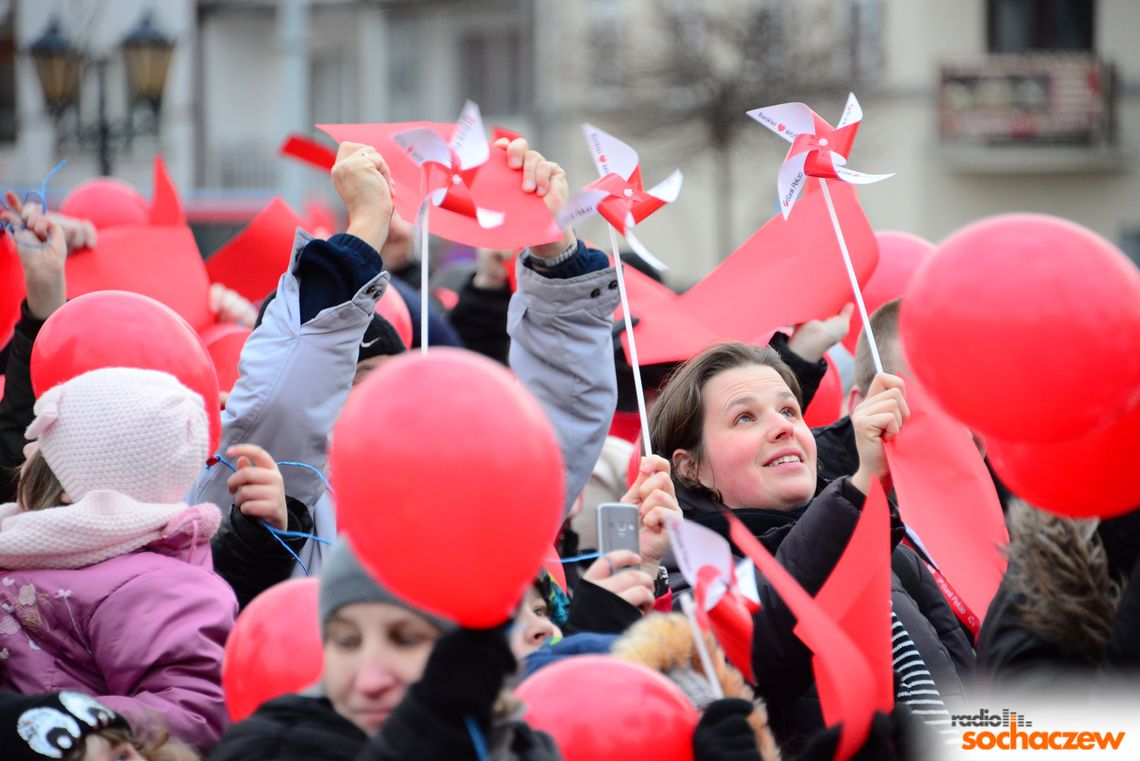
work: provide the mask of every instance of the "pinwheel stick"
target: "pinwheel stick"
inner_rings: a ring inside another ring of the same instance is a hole
[[[652,453],[645,397],[631,318],[629,301],[625,284],[616,230],[611,226],[609,230],[626,334],[628,338],[630,359],[641,426],[641,432],[644,451],[646,457],[650,457]]]
[[[878,373],[884,372],[876,341],[870,327],[871,324],[852,263],[845,239],[840,226],[837,214],[830,195],[826,179],[820,178],[820,185],[838,243],[842,254],[845,266],[867,338],[875,367]]]
[[[696,615],[693,600],[689,595],[685,595],[680,598],[682,610],[688,620],[693,633],[695,643],[702,665],[707,680],[713,693],[714,699],[720,699],[724,697],[724,693],[714,668],[706,643],[696,619]]]
[[[417,226],[419,235],[419,243],[421,261],[420,314],[421,331],[420,335],[421,353],[426,355],[428,347],[429,267],[430,254],[429,249],[428,217],[431,200],[427,188],[427,175],[426,170],[421,173],[421,196],[424,200]]]

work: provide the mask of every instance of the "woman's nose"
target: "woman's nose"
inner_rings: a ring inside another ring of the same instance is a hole
[[[355,687],[361,694],[372,695],[382,692],[395,684],[396,680],[391,670],[379,664],[371,663],[364,663],[356,674]]]
[[[541,645],[554,634],[555,630],[553,622],[548,619],[540,619],[528,627],[527,635],[527,639],[535,645]]]
[[[792,436],[794,429],[793,421],[784,415],[777,413],[771,413],[770,418],[771,422],[768,431],[768,438],[773,441]]]

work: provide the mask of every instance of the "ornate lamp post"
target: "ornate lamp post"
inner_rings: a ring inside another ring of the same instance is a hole
[[[110,175],[112,171],[112,155],[117,143],[128,144],[135,134],[157,134],[163,93],[175,44],[155,27],[151,14],[147,13],[123,40],[118,50],[107,55],[91,59],[64,34],[59,16],[53,17],[44,32],[27,50],[34,62],[46,103],[58,129],[63,130],[63,115],[73,108],[76,113],[74,135],[70,135],[80,146],[97,148],[101,174]],[[121,123],[111,123],[106,112],[106,68],[111,56],[122,53],[126,71],[128,90],[128,112]],[[81,81],[87,62],[96,69],[98,99],[97,118],[95,125],[83,125],[77,106]],[[150,118],[140,127],[135,124],[135,109],[140,103],[147,106]]]

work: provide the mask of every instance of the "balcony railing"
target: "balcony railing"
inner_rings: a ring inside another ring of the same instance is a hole
[[[944,155],[955,169],[972,172],[1073,171],[1112,169],[1119,166],[1121,155],[1115,132],[1115,79],[1112,65],[1087,54],[1033,54],[1029,55],[996,55],[975,61],[942,65],[939,92],[939,129]]]

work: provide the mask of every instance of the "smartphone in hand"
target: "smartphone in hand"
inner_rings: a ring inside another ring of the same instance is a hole
[[[621,503],[601,503],[597,508],[598,534],[599,552],[604,555],[615,550],[628,550],[636,554],[640,551],[639,542],[640,516],[636,505]]]

